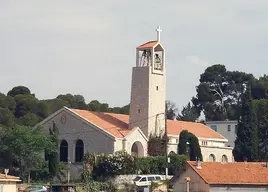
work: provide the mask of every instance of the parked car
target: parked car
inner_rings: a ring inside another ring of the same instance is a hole
[[[147,186],[151,185],[151,182],[154,181],[159,181],[163,180],[161,176],[162,175],[138,175],[133,181],[136,186]]]
[[[30,185],[32,186],[28,186],[24,191],[25,192],[47,192],[47,188],[41,185]]]

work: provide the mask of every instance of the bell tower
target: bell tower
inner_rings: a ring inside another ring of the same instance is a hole
[[[160,42],[160,34],[161,30],[159,26],[156,30],[157,32],[157,40],[148,42],[137,47],[136,50],[136,66],[132,70],[131,100],[130,107],[129,128],[139,127],[148,138],[152,134],[158,134],[156,135],[164,134],[165,128],[165,112],[166,90],[166,83],[165,60],[165,51],[163,47]]]

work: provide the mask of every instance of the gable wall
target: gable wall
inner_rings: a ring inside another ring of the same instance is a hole
[[[187,165],[186,166],[186,171],[181,174],[178,179],[175,183],[173,187],[175,192],[176,191],[186,192],[186,184],[185,177],[190,177],[190,182],[189,187],[190,185],[190,191],[198,191],[202,192],[209,191],[209,185],[205,183],[197,173],[191,168]]]
[[[46,122],[42,125],[44,128],[46,133],[48,134],[49,132],[49,127],[52,127],[54,121],[59,129],[60,135],[59,133],[60,140],[61,140],[65,139],[68,143],[68,153],[71,160],[73,163],[75,160],[75,145],[77,140],[80,139],[84,142],[84,152],[97,153],[113,153],[114,151],[114,139],[110,138],[100,131],[87,124],[87,123],[73,115],[65,111],[63,111]],[[66,116],[66,122],[64,125],[61,121],[62,114]]]
[[[144,153],[142,154],[145,156],[147,156],[147,142],[146,140],[142,135],[138,129],[133,130],[126,138],[125,144],[126,150],[129,154],[131,154],[131,150],[132,146],[136,141],[141,143],[142,144]]]

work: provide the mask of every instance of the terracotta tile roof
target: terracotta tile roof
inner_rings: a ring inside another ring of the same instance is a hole
[[[111,113],[91,112],[86,110],[70,109],[72,111],[88,121],[92,123],[106,131],[112,135],[117,138],[122,138],[128,135],[131,131],[131,129],[128,129],[128,125],[129,117],[128,115],[118,114]]]
[[[137,47],[137,48],[142,49],[151,48],[158,44],[158,41],[150,41],[148,42]]]
[[[2,179],[6,179],[19,180],[19,177],[9,175],[5,176],[5,174],[0,174],[0,181]]]
[[[218,133],[207,126],[201,123],[191,122],[181,121],[173,120],[169,120],[167,121],[168,127],[168,134],[173,135],[179,135],[182,130],[186,130],[192,133],[198,137],[206,138],[225,139],[223,136]]]
[[[131,129],[129,129],[129,115],[117,114],[111,113],[91,112],[86,110],[70,109],[69,109],[83,118],[99,127],[108,132],[112,135],[117,138],[122,138],[128,135],[131,131]],[[200,123],[189,122],[168,120],[167,122],[168,130],[168,134],[173,135],[179,135],[182,130],[187,130],[192,133],[199,137],[210,138],[223,139],[225,138],[210,128]]]
[[[207,183],[210,184],[244,184],[259,185],[268,184],[268,168],[264,167],[266,163],[260,162],[237,162],[231,163],[209,162],[202,162],[201,165],[202,169],[197,169],[195,166],[195,162],[191,161],[187,161],[188,165]]]

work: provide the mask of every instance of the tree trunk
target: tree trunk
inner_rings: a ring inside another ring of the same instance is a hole
[[[30,184],[31,177],[31,173],[29,171],[28,173],[28,184]]]

